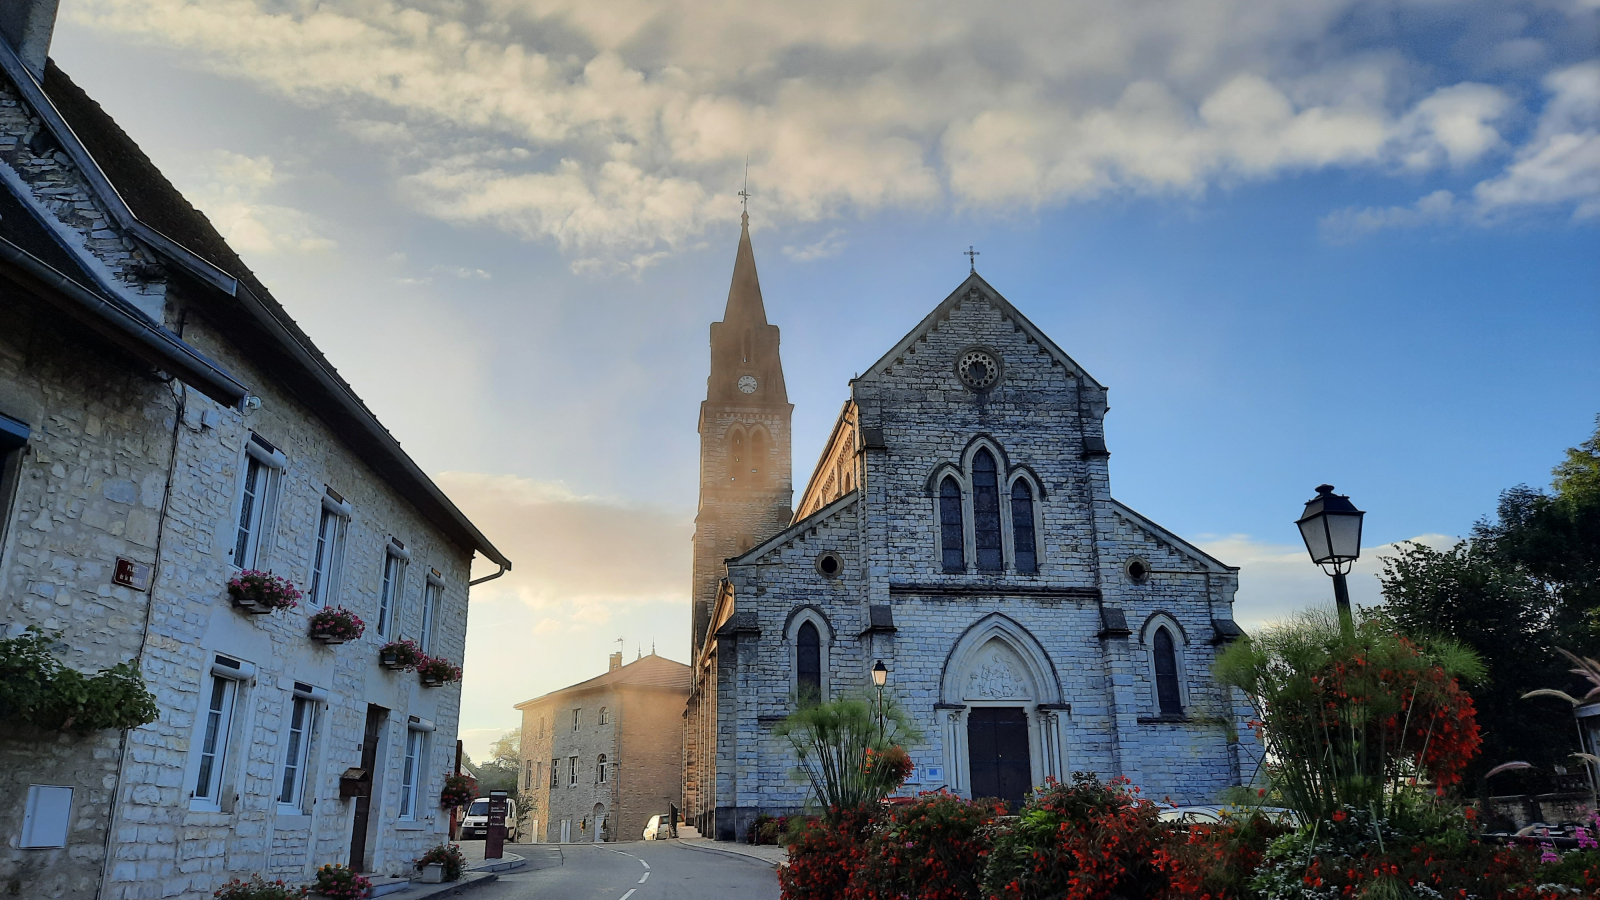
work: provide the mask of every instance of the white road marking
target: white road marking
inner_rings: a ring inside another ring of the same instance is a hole
[[[638,859],[646,870],[650,868],[649,863],[642,859]]]
[[[623,895],[619,900],[626,900],[633,895],[636,889],[631,889]]]
[[[646,871],[637,884],[643,884],[648,879],[650,872]]]

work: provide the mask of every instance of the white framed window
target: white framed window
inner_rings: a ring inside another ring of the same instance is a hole
[[[1181,625],[1169,613],[1157,611],[1148,618],[1140,631],[1140,639],[1146,653],[1149,683],[1151,687],[1151,708],[1156,715],[1163,717],[1184,717],[1188,701],[1185,673],[1186,637]]]
[[[572,731],[575,732],[579,731],[580,725],[580,718],[581,708],[574,708],[572,711]]]
[[[246,443],[244,465],[237,503],[237,516],[233,544],[229,553],[232,565],[240,569],[260,569],[266,565],[272,542],[270,538],[275,525],[278,490],[282,472],[286,466],[286,457],[266,440],[253,433]]]
[[[830,624],[814,606],[801,606],[791,613],[785,628],[785,635],[790,661],[791,696],[801,703],[818,702],[831,696],[830,676],[831,668],[830,651],[834,636]]]
[[[330,488],[326,488],[321,503],[318,528],[314,544],[310,584],[306,595],[311,605],[322,605],[337,600],[339,578],[343,562],[345,537],[352,510],[342,497]]]
[[[254,666],[218,653],[214,658],[202,695],[202,706],[197,722],[197,736],[191,793],[191,808],[216,811],[222,808],[225,795],[228,756],[234,732],[238,694],[242,684],[255,675]]]
[[[403,595],[406,564],[411,556],[398,539],[391,538],[385,549],[379,599],[379,605],[376,627],[378,635],[388,637],[393,629],[400,599]]]
[[[608,709],[605,707],[601,707],[598,716],[598,724],[603,725],[609,724],[609,718]]]
[[[558,757],[551,760],[551,773],[549,787],[554,788],[559,787],[560,771],[560,761]]]
[[[576,787],[578,784],[578,757],[574,756],[568,758],[569,776],[569,787]]]
[[[607,784],[607,754],[600,754],[597,759],[597,774],[596,781],[600,784]]]
[[[425,757],[426,732],[408,727],[402,771],[399,818],[403,820],[415,820],[420,779],[420,769]]]
[[[430,569],[427,575],[423,597],[421,626],[418,643],[422,652],[431,652],[434,644],[434,632],[437,626],[444,584],[441,574],[437,569]]]
[[[327,690],[296,681],[291,694],[284,739],[285,750],[278,785],[279,813],[294,814],[308,812],[306,801],[307,785],[311,783],[310,771],[311,755],[321,705],[327,701]]]

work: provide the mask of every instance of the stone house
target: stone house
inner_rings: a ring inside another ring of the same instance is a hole
[[[797,508],[786,523],[759,531],[789,490],[786,401],[763,388],[783,381],[751,373],[778,368],[776,328],[767,324],[744,231],[724,325],[713,328],[711,376],[701,418],[702,492],[695,547],[693,690],[685,715],[686,794],[696,827],[719,840],[742,839],[757,814],[789,814],[805,807],[811,788],[797,777],[794,750],[773,729],[806,697],[872,696],[871,670],[880,660],[889,671],[888,689],[920,733],[907,747],[917,768],[906,791],[939,789],[1020,803],[1031,788],[1078,771],[1130,778],[1149,797],[1204,804],[1251,774],[1258,753],[1242,699],[1213,681],[1209,671],[1218,647],[1241,634],[1231,617],[1238,572],[1112,497],[1104,429],[1107,390],[974,271],[897,344],[850,382],[849,394]],[[735,437],[782,414],[782,443],[756,465],[768,478],[726,464]],[[730,331],[759,335],[763,327],[774,333],[735,355],[719,352]],[[724,530],[701,529],[712,517]]]
[[[112,119],[46,57],[54,0],[24,0],[0,13],[0,408],[0,627],[12,638],[31,625],[60,634],[59,657],[83,673],[136,661],[161,710],[156,722],[127,732],[40,734],[12,724],[0,737],[0,894],[59,898],[207,898],[226,880],[258,873],[304,883],[320,863],[345,862],[380,876],[405,872],[414,856],[446,839],[447,817],[436,803],[442,778],[453,766],[460,685],[425,688],[415,674],[380,668],[377,648],[389,639],[414,638],[431,654],[462,659],[473,554],[507,569],[510,564],[413,462],[207,221],[180,196]],[[232,607],[225,583],[249,567],[283,575],[306,592],[299,608],[256,616]],[[338,605],[365,619],[366,635],[340,647],[309,638],[308,615]]]
[[[682,709],[691,685],[690,668],[652,653],[624,666],[621,653],[611,653],[608,673],[516,705],[522,713],[519,823],[529,842],[576,842],[606,840],[638,840],[651,817],[682,806],[683,772],[681,761]]]

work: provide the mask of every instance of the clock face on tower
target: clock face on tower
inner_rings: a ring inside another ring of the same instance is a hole
[[[750,394],[754,392],[758,385],[757,379],[751,375],[744,375],[739,378],[737,382],[738,389],[743,393]]]

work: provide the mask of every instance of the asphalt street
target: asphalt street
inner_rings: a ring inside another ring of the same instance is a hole
[[[739,900],[778,900],[779,890],[774,869],[762,861],[686,846],[675,841],[641,842],[605,844],[507,845],[507,850],[528,859],[527,867],[502,874],[497,882],[471,891],[471,900],[700,900],[704,898],[735,898]]]

